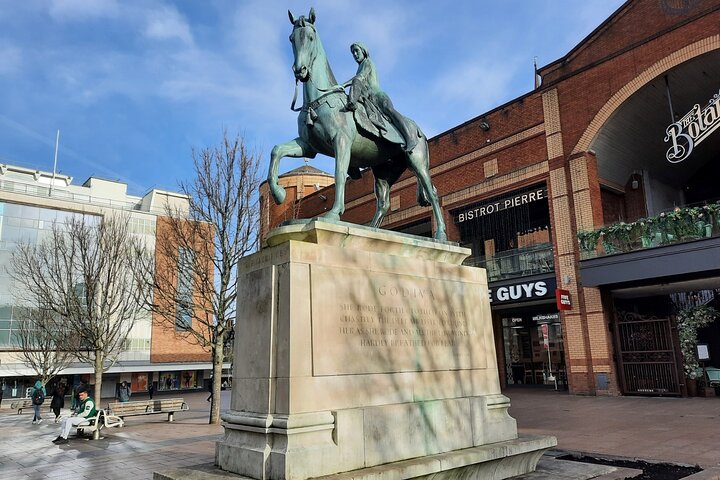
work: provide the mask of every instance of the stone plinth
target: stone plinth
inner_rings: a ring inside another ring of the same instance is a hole
[[[240,261],[238,279],[239,294],[231,409],[223,415],[225,438],[216,445],[216,463],[221,469],[257,479],[298,480],[358,470],[356,477],[368,478],[367,469],[384,472],[382,478],[407,478],[461,469],[485,463],[494,472],[503,471],[490,464],[512,464],[509,476],[531,471],[543,451],[555,444],[552,437],[518,439],[515,420],[508,415],[509,399],[500,393],[485,271],[460,264],[471,252],[452,244],[342,223],[310,219],[271,231],[264,250]],[[406,465],[423,465],[409,475]]]

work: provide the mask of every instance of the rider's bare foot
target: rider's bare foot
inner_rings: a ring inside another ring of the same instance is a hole
[[[346,109],[349,111],[355,111],[357,107],[357,106],[354,102],[348,101],[346,105]]]
[[[412,139],[414,140],[408,142],[405,146],[404,148],[405,152],[409,155],[413,153],[412,152],[417,145],[417,140]]]

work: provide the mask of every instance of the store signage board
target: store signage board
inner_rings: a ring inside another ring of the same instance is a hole
[[[667,160],[671,163],[678,163],[688,158],[694,148],[720,127],[720,92],[717,92],[703,109],[698,103],[682,118],[668,126],[666,130],[665,142],[670,142],[671,146],[666,153]]]
[[[490,302],[492,305],[512,303],[517,303],[547,298],[552,298],[556,285],[555,277],[545,279],[526,282],[520,282],[513,284],[489,288]]]
[[[707,344],[697,344],[697,348],[698,360],[701,361],[705,361],[710,360],[709,350]]]
[[[539,324],[556,323],[560,321],[559,313],[544,313],[540,314],[537,314],[531,317],[533,321]]]
[[[537,201],[542,200],[547,198],[547,189],[544,187],[512,196],[506,198],[502,198],[479,205],[473,207],[458,214],[457,223],[460,223],[496,213],[505,210],[523,205]]]
[[[570,297],[570,291],[563,289],[556,289],[556,298],[557,306],[558,310],[572,310],[572,305]]]

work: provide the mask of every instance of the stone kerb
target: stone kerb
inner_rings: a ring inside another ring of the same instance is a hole
[[[500,393],[485,274],[484,270],[459,265],[470,252],[453,244],[334,222],[312,220],[288,225],[269,233],[266,249],[242,261],[239,274],[238,331],[235,348],[234,388],[230,411],[223,415],[226,438],[217,444],[216,461],[220,468],[259,479],[303,479],[372,467],[423,458],[504,442],[519,442],[515,449],[537,452],[537,443],[518,441],[515,421],[506,413],[510,401]]]

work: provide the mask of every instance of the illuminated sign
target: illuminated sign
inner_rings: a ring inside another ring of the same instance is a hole
[[[506,198],[479,205],[458,214],[457,223],[460,223],[496,213],[500,211],[516,207],[547,198],[547,192],[546,188],[538,188],[538,189]]]
[[[556,286],[556,282],[554,276],[546,279],[499,286],[489,289],[490,302],[492,305],[522,302],[541,299],[553,296]]]
[[[686,159],[692,152],[694,147],[702,142],[713,132],[720,127],[720,93],[718,91],[703,109],[698,103],[681,119],[667,127],[664,142],[671,142],[671,147],[667,150],[666,157],[670,163],[679,163]]]
[[[572,310],[572,305],[570,297],[570,291],[563,289],[556,289],[556,301],[558,310]]]

